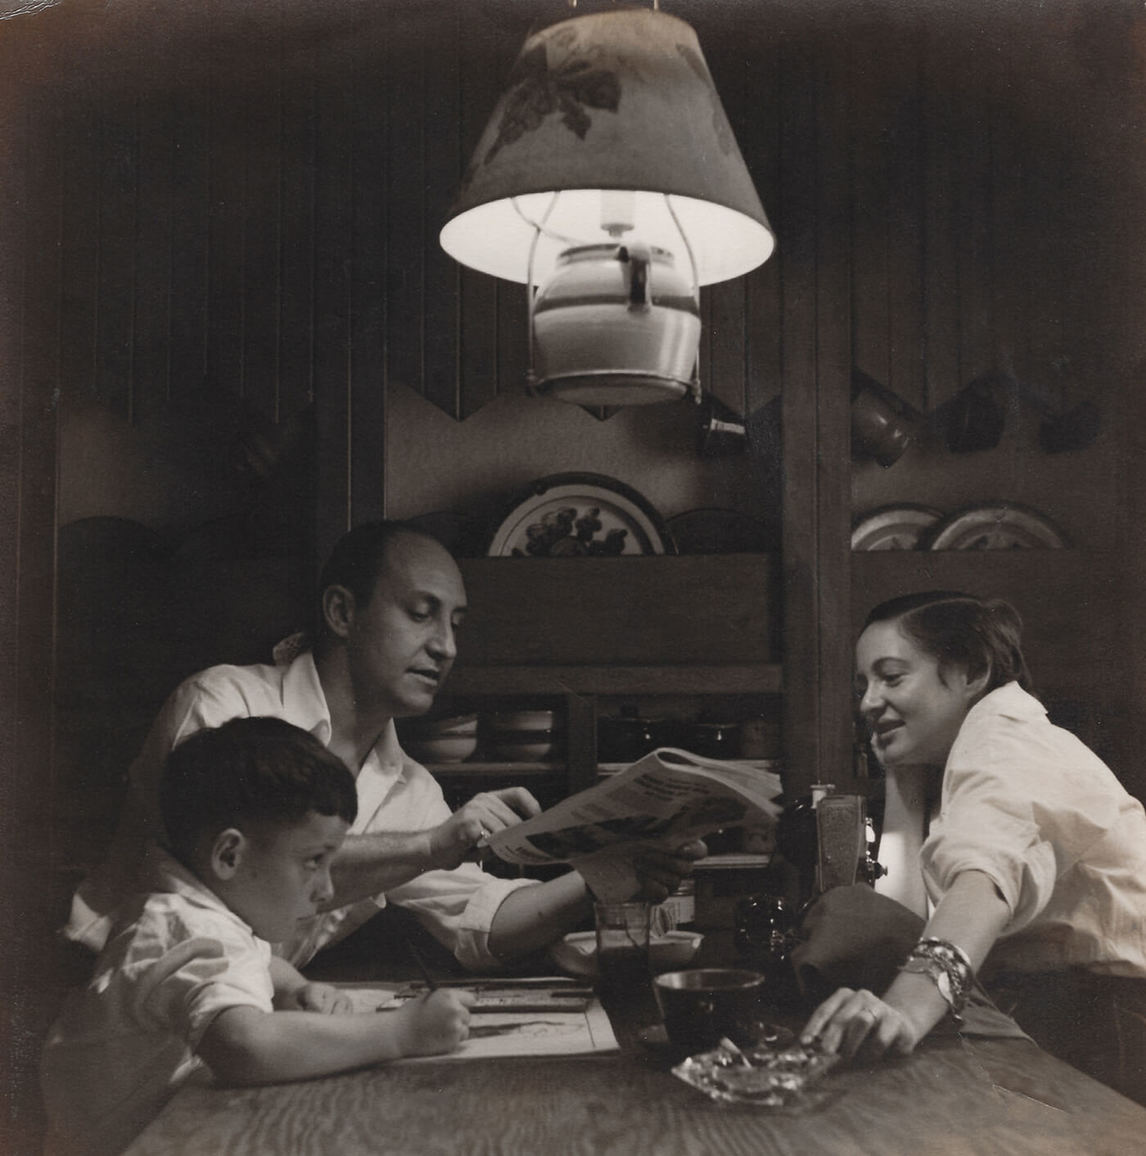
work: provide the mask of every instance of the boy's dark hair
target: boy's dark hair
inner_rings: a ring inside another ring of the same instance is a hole
[[[188,861],[200,839],[232,826],[240,828],[260,821],[288,825],[302,821],[309,812],[339,816],[350,825],[358,812],[355,779],[344,763],[309,733],[281,719],[269,717],[243,717],[192,734],[169,754],[160,788],[160,806],[170,848],[180,860]]]
[[[987,693],[1013,680],[1029,691],[1031,681],[1021,646],[1022,620],[1013,605],[1001,599],[982,599],[973,595],[950,591],[929,591],[905,595],[882,603],[870,611],[864,628],[876,622],[896,621],[905,635],[938,661],[940,677],[949,666],[962,666],[972,678],[988,672]]]

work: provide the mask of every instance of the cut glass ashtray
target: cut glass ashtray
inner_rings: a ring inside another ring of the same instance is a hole
[[[792,1043],[779,1048],[762,1045],[742,1050],[723,1046],[688,1058],[671,1069],[674,1075],[717,1101],[753,1105],[772,1109],[809,1107],[822,1100],[822,1093],[813,1087],[838,1062],[839,1056],[824,1053],[814,1046]]]

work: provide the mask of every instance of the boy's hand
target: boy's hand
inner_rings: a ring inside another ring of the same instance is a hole
[[[308,982],[293,990],[282,1004],[284,1009],[316,1012],[329,1015],[340,1014],[349,1014],[353,1012],[353,1005],[349,996],[341,990],[329,984],[314,982]]]
[[[395,1014],[402,1019],[400,1034],[402,1053],[408,1056],[442,1054],[454,1050],[469,1036],[470,1008],[474,1000],[472,993],[451,989],[440,989],[417,998]]]

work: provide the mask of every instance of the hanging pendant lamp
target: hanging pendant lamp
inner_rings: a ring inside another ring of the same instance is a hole
[[[439,237],[444,250],[465,266],[529,286],[530,389],[537,392],[588,405],[644,404],[700,395],[696,358],[700,332],[699,287],[743,275],[766,260],[774,248],[773,235],[691,26],[657,10],[621,9],[573,17],[529,35],[463,179],[460,194]]]

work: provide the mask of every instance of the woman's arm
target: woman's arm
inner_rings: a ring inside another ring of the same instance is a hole
[[[948,1012],[948,1005],[929,975],[900,971],[881,1001],[870,991],[841,988],[815,1010],[800,1036],[805,1043],[817,1038],[824,1050],[852,1057],[861,1046],[873,1057],[889,1051],[906,1055]],[[1010,917],[1010,910],[989,876],[976,870],[960,873],[942,898],[922,935],[952,942],[968,956],[973,972],[979,969]]]

